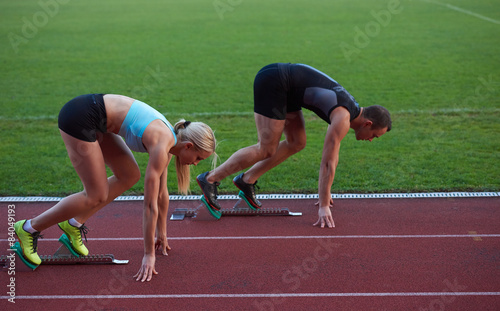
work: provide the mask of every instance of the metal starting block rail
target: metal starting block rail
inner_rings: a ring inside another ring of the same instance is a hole
[[[64,233],[59,239],[62,244],[54,254],[55,255],[40,255],[41,263],[43,265],[64,265],[87,264],[128,264],[129,260],[116,260],[113,254],[100,254],[84,256],[81,256],[72,249],[69,240]],[[22,249],[17,241],[9,250],[10,252],[14,252],[14,254],[0,256],[0,266],[2,266],[4,270],[9,268],[15,266],[18,271],[20,267],[26,267],[34,271],[38,266],[33,264],[25,259],[22,253]]]
[[[249,208],[243,200],[239,199],[231,209],[223,208],[219,211],[220,216],[301,216],[302,212],[292,212],[287,208],[283,207],[275,208],[267,208],[253,209]],[[176,208],[169,219],[177,221],[184,220],[187,216],[195,220],[213,220],[221,218],[215,216],[210,213],[204,203],[195,208]]]

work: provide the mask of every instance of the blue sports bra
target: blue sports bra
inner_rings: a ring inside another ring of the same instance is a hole
[[[177,138],[173,128],[164,115],[148,105],[136,99],[131,106],[121,126],[119,133],[125,140],[125,142],[130,149],[137,152],[148,152],[142,142],[142,136],[147,126],[153,121],[157,119],[161,119],[166,124],[173,134],[175,141],[175,145],[177,142]]]

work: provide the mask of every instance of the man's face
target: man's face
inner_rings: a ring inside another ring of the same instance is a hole
[[[358,140],[367,140],[371,142],[374,138],[377,138],[381,136],[387,132],[387,127],[385,128],[373,129],[371,125],[372,124],[368,125],[365,125],[355,132],[356,138]]]

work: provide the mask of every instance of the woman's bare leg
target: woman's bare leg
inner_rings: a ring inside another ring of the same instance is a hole
[[[140,178],[140,171],[136,161],[132,153],[123,140],[118,135],[111,133],[107,133],[98,135],[99,139],[99,143],[103,154],[105,163],[110,168],[114,175],[108,178],[108,196],[105,201],[90,209],[85,211],[74,218],[80,223],[85,223],[88,219],[102,208],[111,202],[117,197],[137,183]]]
[[[108,194],[108,183],[104,160],[102,152],[98,142],[88,142],[77,139],[69,135],[62,131],[60,131],[71,161],[83,184],[84,190],[69,196],[63,199],[51,208],[31,220],[31,224],[34,229],[38,231],[42,231],[60,222],[70,219],[91,209],[107,200]]]

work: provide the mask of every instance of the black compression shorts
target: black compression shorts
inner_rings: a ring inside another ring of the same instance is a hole
[[[61,130],[71,136],[84,141],[93,142],[97,140],[96,133],[98,132],[105,133],[107,130],[106,112],[104,103],[103,94],[88,94],[76,97],[65,104],[60,111],[58,119],[58,125]]]
[[[274,63],[266,66],[261,69],[256,76],[254,82],[254,112],[273,119],[281,120],[285,120],[287,112],[288,113],[301,110],[301,106],[287,107],[288,85],[286,85],[285,80],[282,76],[283,74],[280,69],[281,64]]]

